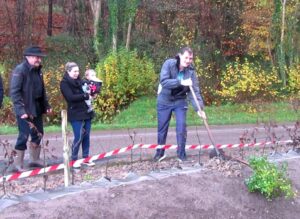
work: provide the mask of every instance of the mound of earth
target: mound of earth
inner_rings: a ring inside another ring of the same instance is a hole
[[[73,194],[37,202],[23,202],[6,208],[1,212],[1,218],[98,218],[220,218],[299,218],[300,212],[300,196],[288,200],[282,197],[268,202],[262,195],[255,193],[249,193],[244,183],[245,178],[249,177],[251,170],[247,167],[235,162],[221,162],[213,159],[202,167],[198,167],[198,171],[187,173],[184,166],[180,166],[179,171],[166,177],[152,177],[148,180],[122,184],[117,186],[99,187],[81,191]],[[157,164],[148,161],[125,165],[122,167],[110,167],[110,177],[125,175],[130,171],[145,176],[151,172],[170,172],[175,168],[179,168],[175,160],[171,159]],[[292,180],[294,191],[299,190],[300,184],[299,158],[287,160],[289,176]],[[78,182],[80,177],[86,180],[92,177],[104,177],[105,169],[95,167],[75,173],[75,178]],[[35,177],[25,180],[38,181],[42,179]],[[195,161],[188,164],[197,168]],[[11,186],[17,189],[17,184]],[[119,171],[115,173],[114,168]]]

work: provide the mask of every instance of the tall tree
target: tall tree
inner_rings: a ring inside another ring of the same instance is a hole
[[[134,18],[136,14],[139,2],[141,1],[139,0],[127,0],[126,3],[126,19],[128,24],[126,40],[126,44],[125,46],[127,50],[129,50],[130,40],[132,27]]]
[[[79,31],[77,11],[78,9],[77,4],[77,0],[66,0],[65,3],[64,7],[64,11],[67,16],[66,29],[69,34],[73,36],[78,35]]]
[[[109,16],[110,32],[112,39],[112,50],[115,51],[117,50],[117,40],[118,22],[118,1],[116,0],[109,0],[108,2]]]
[[[99,19],[101,15],[101,9],[102,1],[100,0],[89,0],[90,5],[93,15],[93,21],[94,33],[94,37],[96,37],[98,32],[99,23]]]
[[[21,48],[22,48],[22,44],[24,40],[25,26],[25,6],[26,1],[22,0],[17,0],[16,5],[16,36],[18,40],[18,47]]]
[[[274,63],[272,51],[273,51],[274,47],[271,36],[272,15],[274,8],[274,3],[273,5],[274,0],[246,0],[244,10],[241,17],[242,19],[242,27],[246,37],[247,47],[247,54],[254,56],[259,56]]]
[[[283,18],[283,9],[282,0],[274,0],[274,10],[272,24],[272,37],[274,41],[276,64],[278,68],[278,74],[280,78],[282,81],[282,85],[286,87],[286,74],[285,69],[286,65],[285,58],[285,53],[283,49],[284,31],[283,29],[282,31],[282,25],[286,22],[282,20]]]
[[[281,18],[281,29],[280,46],[280,55],[279,59],[280,65],[280,70],[281,78],[283,82],[283,83],[284,88],[287,84],[287,80],[285,66],[286,65],[285,60],[284,45],[285,24],[286,6],[286,0],[281,0],[282,13]]]
[[[52,36],[52,25],[53,9],[53,0],[48,0],[48,17],[47,34],[48,36]]]

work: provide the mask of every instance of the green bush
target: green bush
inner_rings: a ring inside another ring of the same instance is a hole
[[[265,157],[253,157],[249,159],[250,166],[253,170],[253,174],[250,178],[246,179],[246,184],[250,192],[259,192],[263,195],[269,200],[270,200],[284,194],[286,198],[290,198],[294,196],[294,193],[292,189],[291,182],[287,177],[287,162],[279,166],[269,162]]]
[[[46,122],[49,124],[59,124],[61,121],[61,110],[66,109],[66,104],[64,99],[60,91],[60,82],[62,79],[64,72],[64,66],[62,65],[63,66],[49,68],[45,71],[44,72],[44,81],[46,89],[48,100],[53,112],[51,115],[49,115],[45,116]]]
[[[13,106],[11,101],[7,95],[8,95],[9,83],[9,75],[10,73],[8,69],[7,68],[6,64],[0,63],[0,74],[2,78],[3,81],[4,97],[2,105],[2,107],[0,110],[0,124],[6,124],[8,125],[15,124],[15,117],[13,109]]]
[[[3,81],[3,85],[4,93],[5,95],[9,95],[9,87],[10,79],[11,69],[9,68],[7,63],[5,61],[4,63],[0,63],[0,73]]]
[[[219,82],[219,81],[214,73],[213,75],[212,72],[214,72],[212,64],[208,64],[204,66],[202,61],[197,55],[194,60],[195,65],[198,78],[201,90],[202,95],[204,99],[206,105],[217,104],[221,103],[220,102],[218,98],[218,96],[216,92],[218,88]]]
[[[123,108],[127,106],[133,101],[142,95],[149,94],[149,92],[153,92],[157,76],[154,71],[154,66],[151,60],[144,56],[139,58],[136,51],[128,51],[124,49],[121,49],[117,52],[111,52],[102,62],[97,64],[96,70],[103,81],[103,85],[101,95],[95,101],[95,109],[101,121],[111,121],[114,115],[120,111]]]
[[[293,95],[299,95],[300,93],[300,64],[299,64],[291,67],[288,72],[289,77],[288,80],[288,88],[289,92]]]
[[[0,124],[4,124],[9,125],[15,124],[16,121],[14,112],[13,107],[13,105],[9,97],[5,96],[3,100],[2,108],[0,110]]]
[[[253,100],[274,101],[279,95],[278,89],[280,86],[280,82],[278,78],[275,69],[270,72],[265,71],[259,64],[250,63],[247,59],[243,62],[237,59],[236,62],[228,64],[225,71],[222,76],[221,85],[221,90],[217,92],[225,102],[230,101],[228,102],[237,103],[252,102]]]

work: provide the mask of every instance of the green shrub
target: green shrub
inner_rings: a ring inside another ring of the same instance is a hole
[[[133,101],[142,95],[149,94],[149,92],[153,92],[157,76],[154,71],[154,66],[151,60],[146,57],[139,58],[136,51],[128,51],[124,49],[121,49],[117,52],[111,52],[104,60],[104,61],[98,64],[96,70],[103,81],[103,85],[100,97],[95,100],[95,110],[102,121],[111,121],[114,115],[120,111],[123,108],[127,106]]]
[[[254,100],[270,100],[274,101],[278,96],[279,92],[277,91],[280,85],[280,81],[277,77],[277,74],[275,70],[270,71],[272,72],[267,72],[258,64],[249,63],[247,58],[244,63],[240,62],[237,58],[236,62],[227,65],[226,69],[222,76],[221,85],[221,90],[217,92],[221,97],[224,101],[228,101],[234,103],[239,103],[250,102]]]
[[[15,124],[15,117],[13,109],[13,106],[11,101],[7,95],[8,95],[9,85],[9,75],[10,73],[8,69],[7,70],[7,65],[4,63],[0,63],[0,74],[2,78],[3,83],[4,97],[2,105],[2,107],[0,110],[0,124],[5,124],[10,125]]]
[[[11,70],[8,66],[7,62],[3,62],[5,63],[0,63],[0,72],[3,82],[3,84],[4,94],[7,95],[9,94],[9,88],[10,78]]]
[[[0,74],[2,75],[4,73],[5,69],[4,65],[1,63],[0,64]]]
[[[217,79],[215,74],[211,73],[214,72],[213,67],[211,64],[206,64],[208,65],[204,66],[202,61],[199,57],[195,57],[195,64],[197,75],[198,77],[202,95],[207,106],[208,105],[215,104],[219,104],[218,96],[216,92],[218,88],[219,80]]]
[[[14,110],[13,109],[13,105],[9,97],[5,96],[4,97],[2,107],[0,110],[0,124],[4,124],[9,125],[15,124],[16,119],[15,118]]]
[[[250,178],[246,179],[246,184],[250,192],[259,192],[263,195],[269,200],[270,200],[284,194],[286,198],[292,198],[295,194],[292,189],[291,182],[287,177],[287,163],[283,163],[282,165],[278,166],[274,164],[269,162],[265,157],[253,157],[249,159],[250,166],[253,170],[253,174]]]
[[[293,95],[300,95],[300,64],[292,66],[289,70],[288,88],[289,92]]]
[[[48,100],[51,107],[52,107],[53,113],[50,115],[45,116],[46,122],[49,124],[59,124],[61,121],[61,110],[66,109],[66,104],[64,99],[60,91],[60,82],[62,79],[64,72],[64,66],[62,65],[60,66],[47,69],[49,70],[44,71],[44,81],[46,89]]]

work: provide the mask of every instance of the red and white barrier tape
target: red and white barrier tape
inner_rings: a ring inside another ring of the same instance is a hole
[[[134,145],[130,145],[126,147],[118,149],[112,150],[112,151],[93,156],[70,162],[69,164],[72,168],[75,164],[79,166],[79,165],[85,162],[98,160],[115,155],[139,148],[146,149],[160,149],[158,148],[167,149],[177,149],[177,145],[169,145],[147,144],[136,144]],[[4,176],[5,177],[0,177],[0,182],[6,181],[10,181],[28,177],[59,170],[64,168],[64,164],[53,165],[45,168],[39,168],[32,170],[24,172],[19,172]],[[215,146],[219,149],[230,148],[237,148],[262,146],[266,145],[275,144],[283,144],[292,143],[292,140],[285,140],[287,141],[265,142],[245,144],[219,144]],[[206,145],[186,145],[186,149],[213,149],[214,146],[208,144]]]

